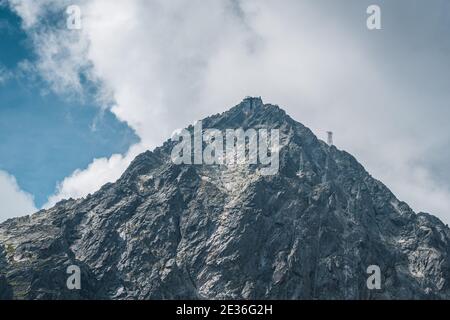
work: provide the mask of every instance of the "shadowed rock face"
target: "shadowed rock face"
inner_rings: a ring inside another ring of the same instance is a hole
[[[380,182],[371,177],[351,155],[317,139],[310,130],[292,119],[276,106],[265,104],[259,98],[248,98],[227,112],[203,120],[203,128],[232,129],[241,128],[279,128],[281,141],[279,174],[265,177],[259,173],[259,165],[248,166],[174,165],[169,158],[174,142],[168,141],[160,148],[140,154],[116,183],[108,184],[85,199],[62,201],[53,208],[27,217],[12,219],[0,225],[0,299],[39,299],[176,299],[181,298],[236,299],[395,299],[450,298],[450,230],[439,219],[424,213],[415,214],[406,203],[400,201]],[[381,290],[368,290],[366,268],[371,265],[379,265],[382,277]],[[70,264],[81,267],[81,290],[68,290],[66,269]]]

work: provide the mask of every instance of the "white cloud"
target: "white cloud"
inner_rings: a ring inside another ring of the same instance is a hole
[[[41,13],[44,8],[45,1],[41,4],[36,4],[31,1],[13,0],[9,0],[9,3],[14,9],[21,18],[25,27],[28,28],[32,26],[37,23]]]
[[[130,163],[137,155],[145,150],[141,144],[133,145],[126,155],[115,154],[108,158],[95,159],[85,170],[77,170],[70,176],[64,179],[58,186],[56,194],[50,197],[44,208],[50,208],[62,199],[77,198],[83,197],[98,190],[105,184],[117,180],[126,169]]]
[[[11,77],[11,73],[5,68],[0,64],[0,86],[7,82]]]
[[[17,0],[9,0],[10,7],[22,18],[22,26],[27,32],[32,42],[38,62],[33,64],[28,61],[22,61],[19,65],[19,71],[24,72],[31,77],[38,75],[48,83],[53,91],[60,94],[75,94],[83,99],[85,89],[83,85],[88,79],[95,84],[98,80],[91,70],[91,63],[87,58],[89,40],[82,31],[68,29],[66,24],[67,18],[66,8],[74,2],[70,0],[43,0],[39,1]]]
[[[34,205],[33,197],[29,194],[21,190],[17,183],[16,179],[14,177],[3,171],[0,171],[0,222],[1,222],[9,218],[31,214],[37,211]]]
[[[114,155],[109,159],[96,160],[85,170],[76,172],[62,182],[57,195],[51,198],[50,203],[62,198],[82,196],[97,189],[101,183],[115,180],[131,161],[137,149],[151,148],[161,143],[173,130],[210,114],[222,111],[248,95],[262,96],[265,101],[279,104],[294,118],[304,123],[320,136],[328,130],[334,130],[337,145],[355,155],[371,173],[392,188],[399,198],[408,202],[417,210],[429,211],[450,222],[450,186],[440,184],[422,159],[427,157],[431,143],[440,146],[442,133],[433,123],[442,119],[442,114],[429,112],[423,108],[433,96],[422,88],[412,88],[407,78],[400,80],[380,67],[364,39],[348,36],[353,32],[326,10],[320,10],[315,1],[275,1],[239,0],[201,1],[196,0],[150,1],[141,0],[113,1],[103,0],[79,1],[83,15],[83,28],[79,33],[57,28],[48,33],[40,31],[37,16],[43,15],[51,0],[36,2],[13,0],[25,21],[25,26],[33,36],[40,61],[37,68],[57,90],[80,90],[80,70],[90,79],[100,79],[104,87],[102,99],[115,101],[112,111],[119,119],[127,122],[143,141],[125,156]],[[410,60],[412,66],[417,62],[410,56],[401,60]],[[442,105],[448,99],[433,102]]]

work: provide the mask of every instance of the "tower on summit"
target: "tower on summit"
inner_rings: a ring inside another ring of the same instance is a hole
[[[333,144],[333,132],[329,131],[327,131],[327,141],[328,145],[332,146]]]

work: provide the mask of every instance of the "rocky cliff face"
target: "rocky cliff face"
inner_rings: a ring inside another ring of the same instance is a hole
[[[53,208],[27,217],[12,219],[0,225],[0,298],[35,299],[97,298],[104,299],[176,299],[181,298],[232,299],[395,299],[450,298],[450,229],[437,219],[426,213],[415,214],[405,203],[398,200],[382,183],[371,177],[351,155],[317,139],[311,131],[285,114],[279,107],[262,103],[261,99],[249,98],[227,112],[203,120],[203,128],[276,128],[280,130],[281,145],[279,174],[271,176],[261,175],[257,166],[176,165],[169,159],[174,142],[169,140],[163,146],[139,155],[116,183],[108,184],[84,199],[62,201]],[[68,265],[78,265],[81,270],[81,290],[69,290],[66,286]],[[369,265],[378,265],[381,270],[381,290],[368,290],[366,283]]]

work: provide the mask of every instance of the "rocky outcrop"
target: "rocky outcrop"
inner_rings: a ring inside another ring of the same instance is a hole
[[[117,182],[105,185],[98,192],[83,199],[62,201],[52,208],[30,216],[9,220],[0,225],[0,299],[31,299],[272,299],[433,299],[450,298],[450,229],[430,214],[413,212],[407,204],[397,199],[384,184],[370,176],[353,156],[317,139],[309,129],[292,119],[279,107],[263,103],[260,98],[248,98],[227,112],[203,120],[203,127],[224,130],[230,128],[276,128],[280,130],[281,147],[279,151],[280,163],[279,173],[271,176],[260,175],[260,165],[242,166],[173,164],[169,155],[175,143],[169,140],[163,146],[139,155]],[[81,270],[81,290],[69,290],[66,285],[68,265],[77,265]],[[381,289],[369,290],[366,284],[369,265],[378,265],[381,271]]]

